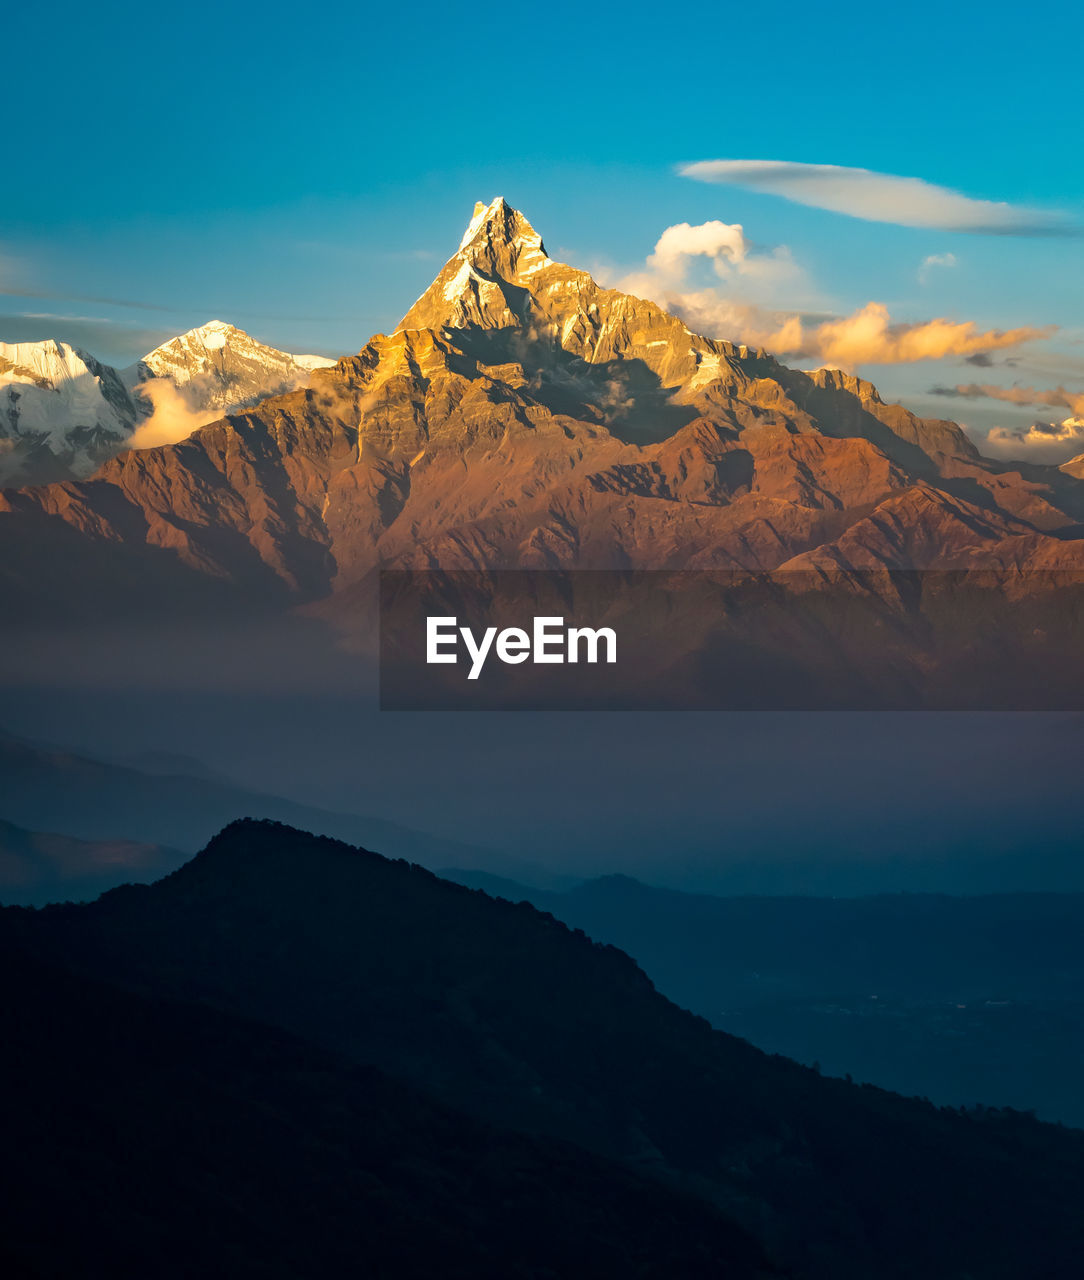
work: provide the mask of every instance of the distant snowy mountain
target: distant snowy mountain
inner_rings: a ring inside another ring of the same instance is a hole
[[[175,338],[157,348],[123,373],[124,380],[132,388],[152,379],[163,377],[182,390],[189,407],[196,411],[216,409],[224,413],[253,405],[269,395],[285,392],[306,384],[312,369],[333,365],[335,361],[320,356],[290,354],[260,343],[239,328],[219,320],[214,320]]]
[[[1060,470],[1074,477],[1084,479],[1084,454],[1081,454],[1061,465]],[[1084,420],[1072,418],[1064,421],[1061,426],[1075,428],[1084,432]]]
[[[216,320],[170,340],[121,372],[79,349],[55,340],[0,345],[0,487],[19,486],[85,478],[127,445],[137,427],[154,413],[154,403],[143,385],[163,379],[180,393],[184,406],[194,414],[217,416],[257,404],[266,397],[305,385],[312,370],[335,362],[321,356],[288,354],[257,341],[239,328]]]
[[[49,482],[88,475],[123,446],[140,415],[119,372],[69,344],[48,340],[33,343],[0,344],[0,484]]]

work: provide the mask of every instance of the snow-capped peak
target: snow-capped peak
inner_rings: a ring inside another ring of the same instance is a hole
[[[425,293],[420,296],[401,323],[399,329],[448,326],[457,328],[469,323],[500,324],[515,322],[500,281],[531,289],[539,272],[555,265],[546,254],[541,236],[521,213],[499,195],[488,203],[478,202],[457,250]]]
[[[187,332],[181,339],[198,339],[208,349],[222,349],[230,338],[235,333],[248,339],[248,335],[231,325],[219,320],[214,320]]]
[[[0,375],[5,383],[72,378],[88,372],[94,361],[88,354],[68,344],[49,339],[42,341],[7,344],[0,342]]]
[[[216,319],[193,328],[174,338],[143,357],[143,363],[149,362],[160,353],[167,350],[202,348],[208,351],[222,350],[227,344],[239,342],[257,347],[263,345],[258,343],[242,330],[226,322]]]
[[[504,197],[498,196],[487,205],[479,201],[475,206],[474,213],[461,241],[456,257],[470,261],[473,265],[484,265],[496,255],[511,255],[512,260],[509,264],[517,275],[530,275],[551,264],[544,247],[541,236],[521,213],[508,204]]]
[[[262,344],[234,325],[215,319],[170,340],[121,373],[67,343],[51,340],[0,345],[0,486],[40,483],[86,476],[130,443],[136,428],[156,412],[155,388],[143,384],[165,380],[180,392],[193,424],[254,405],[268,396],[304,387],[314,369],[332,365],[334,360],[315,355],[293,355]]]
[[[178,385],[194,384],[193,391],[200,387],[202,399],[207,399],[206,407],[233,409],[275,390],[285,390],[301,384],[312,369],[333,364],[334,360],[312,355],[296,356],[261,343],[243,330],[220,320],[212,320],[173,339],[145,355],[134,370],[134,382],[164,376]]]
[[[88,474],[125,441],[138,415],[118,372],[69,344],[50,339],[42,341],[0,345],[0,479],[0,484],[9,480],[48,480]]]
[[[479,230],[488,219],[507,208],[506,202],[503,196],[498,196],[487,205],[481,201],[476,202],[472,218],[460,242],[459,249],[463,250],[472,241]]]
[[[184,425],[210,421],[214,418],[253,406],[267,397],[307,386],[312,370],[334,364],[334,360],[314,355],[297,356],[268,346],[232,324],[216,319],[200,325],[156,348],[124,374],[144,412],[150,412],[150,402],[155,402],[156,382],[165,381],[180,391],[187,414]]]

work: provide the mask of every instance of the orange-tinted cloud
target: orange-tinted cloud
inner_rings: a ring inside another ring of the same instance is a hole
[[[197,429],[221,416],[221,410],[193,410],[180,390],[168,378],[145,380],[136,390],[150,401],[153,407],[153,413],[137,426],[128,443],[129,448],[142,449],[177,443],[191,435]]]
[[[846,317],[802,315],[794,311],[795,292],[807,290],[805,274],[784,246],[760,251],[747,239],[741,225],[714,221],[696,225],[681,223],[666,227],[645,263],[645,269],[617,281],[615,287],[651,300],[679,315],[696,332],[767,350],[779,356],[812,360],[851,372],[863,365],[912,363],[923,360],[978,358],[1052,335],[1056,326],[983,330],[974,322],[937,318],[915,322],[894,322],[885,304],[873,300]],[[711,287],[694,287],[688,275],[696,258],[710,259],[715,273],[730,286],[725,293]],[[922,268],[955,265],[953,254],[928,256]],[[784,311],[765,305],[772,293],[785,294],[791,306]],[[760,301],[736,296],[738,287],[752,287]]]
[[[1061,386],[1051,389],[1043,389],[1027,386],[1002,387],[996,384],[959,384],[954,387],[933,387],[931,393],[943,396],[965,398],[988,398],[1022,406],[1041,405],[1071,410],[1071,415],[1084,418],[1084,392],[1072,392]]]
[[[823,322],[795,342],[793,354],[819,357],[827,364],[849,369],[866,364],[893,364],[971,355],[1009,348],[1052,335],[1054,328],[1021,327],[1008,330],[980,330],[973,321],[957,322],[942,318],[913,323],[892,323],[887,307],[880,303],[871,302],[847,318]]]
[[[910,363],[1005,349],[1052,335],[1054,327],[1021,327],[1008,330],[982,330],[973,322],[956,322],[941,318],[911,323],[894,323],[885,305],[873,301],[845,318],[816,320],[764,310],[752,304],[734,303],[707,290],[668,298],[668,302],[696,331],[765,349],[779,356],[816,360],[828,366],[853,371],[862,365]]]

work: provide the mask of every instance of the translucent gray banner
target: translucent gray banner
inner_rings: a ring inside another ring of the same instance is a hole
[[[380,584],[381,707],[388,710],[807,709],[1084,710],[1084,574],[1071,571],[802,571],[791,572],[383,571]]]

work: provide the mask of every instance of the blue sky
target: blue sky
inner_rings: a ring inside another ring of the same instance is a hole
[[[394,324],[452,251],[476,201],[502,192],[534,221],[552,253],[615,280],[640,270],[664,229],[677,223],[738,222],[758,253],[785,246],[799,271],[762,299],[749,279],[713,283],[750,303],[844,317],[875,300],[900,324],[943,316],[984,330],[1059,325],[1058,334],[1005,354],[1019,363],[978,370],[948,359],[862,368],[890,396],[984,426],[1030,422],[1037,411],[984,399],[935,401],[930,386],[976,381],[1084,390],[1084,236],[981,235],[863,220],[761,192],[680,177],[679,164],[724,157],[857,167],[920,179],[976,197],[1084,218],[1084,168],[1079,161],[1083,105],[1070,53],[1080,46],[1084,21],[1064,3],[879,6],[854,4],[692,7],[551,5],[539,8],[415,4],[406,12],[337,3],[274,10],[227,2],[207,9],[121,4],[83,7],[61,1],[35,13],[24,6],[5,16],[8,179],[0,210],[0,340],[60,337],[123,364],[166,336],[220,316],[283,348],[343,355]],[[927,257],[955,262],[919,270]]]

